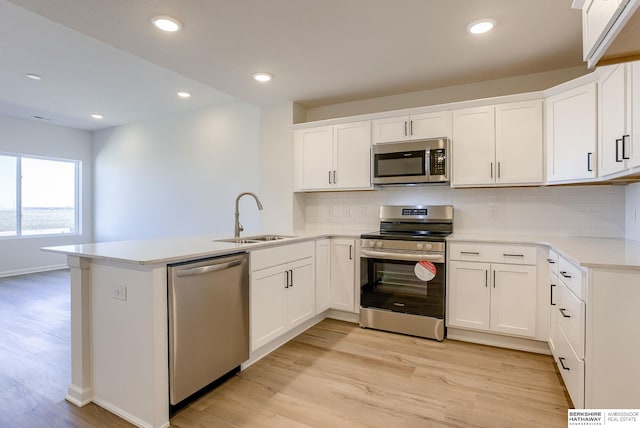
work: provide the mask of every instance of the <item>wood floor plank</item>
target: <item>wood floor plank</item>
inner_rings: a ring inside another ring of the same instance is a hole
[[[326,319],[172,416],[171,425],[178,428],[207,427],[235,428],[242,427],[356,427],[565,427],[570,403],[551,356],[543,355],[448,340],[441,342],[362,328],[350,323]],[[9,428],[36,427],[131,427],[129,423],[93,404],[80,408],[63,401],[70,377],[69,324],[69,275],[67,270],[0,279],[0,426]]]

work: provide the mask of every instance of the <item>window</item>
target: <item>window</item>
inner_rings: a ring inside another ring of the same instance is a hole
[[[0,156],[0,237],[15,237],[41,235],[79,234],[79,218],[78,211],[79,201],[78,182],[80,161],[63,160],[4,154]]]

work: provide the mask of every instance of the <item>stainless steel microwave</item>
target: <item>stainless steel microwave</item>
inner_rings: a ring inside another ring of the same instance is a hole
[[[449,163],[447,158],[449,146],[449,140],[444,138],[405,142],[381,144],[374,145],[372,149],[372,180],[374,184],[409,184],[432,183],[447,183],[449,179]]]

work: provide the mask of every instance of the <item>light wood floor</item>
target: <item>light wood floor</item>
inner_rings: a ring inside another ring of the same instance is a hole
[[[551,427],[566,427],[569,403],[551,357],[448,340],[439,342],[360,328],[356,325],[332,320],[325,320],[177,413],[170,419],[173,427]],[[78,408],[63,400],[70,380],[68,271],[0,279],[0,427],[122,427],[132,426],[95,405]]]

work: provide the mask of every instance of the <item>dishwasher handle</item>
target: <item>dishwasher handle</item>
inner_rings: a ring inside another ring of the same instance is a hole
[[[231,262],[216,264],[194,268],[186,269],[176,271],[176,276],[181,277],[192,276],[204,274],[212,272],[219,271],[231,268],[242,264],[243,260],[237,260]]]

